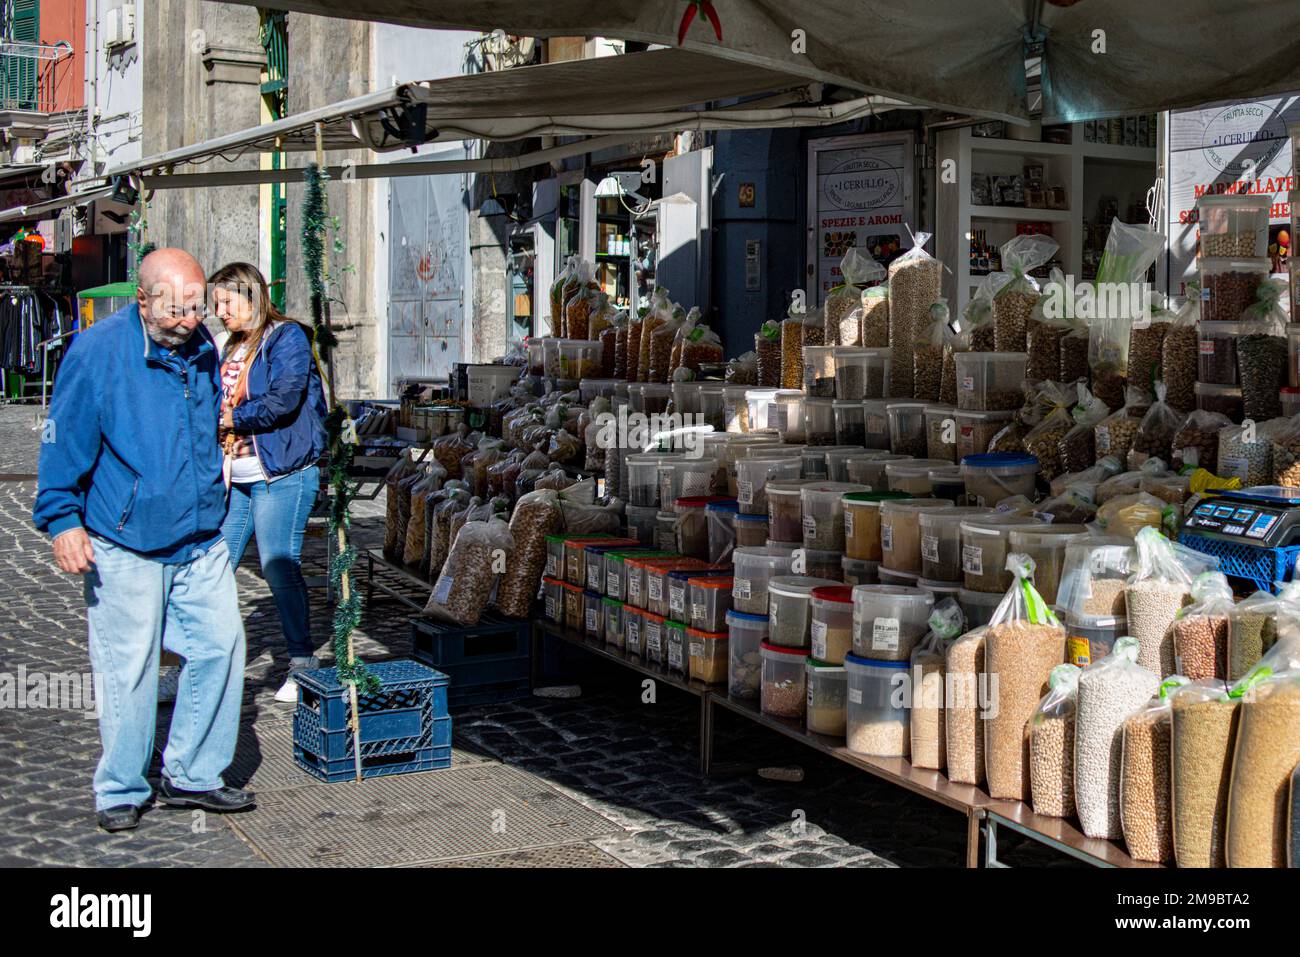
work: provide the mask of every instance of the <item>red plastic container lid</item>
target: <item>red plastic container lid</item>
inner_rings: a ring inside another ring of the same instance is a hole
[[[675,500],[675,505],[692,508],[704,508],[711,504],[732,500],[725,496],[689,496],[687,497],[680,497]]]
[[[798,647],[792,647],[772,644],[768,642],[761,642],[761,648],[772,652],[805,658],[809,655],[809,649]]]
[[[813,589],[811,593],[811,597],[829,601],[851,604],[853,586],[842,585],[834,586],[820,586]]]

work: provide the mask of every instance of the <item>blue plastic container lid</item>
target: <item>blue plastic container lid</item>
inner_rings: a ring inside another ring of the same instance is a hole
[[[761,514],[741,513],[737,512],[734,520],[738,521],[760,523],[766,524],[769,519],[767,515]]]
[[[692,578],[715,577],[731,577],[733,574],[733,569],[729,568],[723,569],[701,569],[673,570],[668,573],[668,578],[676,580],[688,580]]]
[[[724,501],[711,503],[706,506],[706,511],[714,511],[738,512],[738,501],[733,499]]]
[[[859,666],[898,669],[906,669],[910,667],[910,661],[888,661],[865,658],[850,652],[846,654],[845,659],[846,663],[851,663]]]
[[[734,618],[741,621],[769,623],[770,619],[769,616],[746,613],[728,609],[727,614],[728,618]]]
[[[1038,458],[1032,454],[1011,452],[994,452],[969,455],[962,457],[961,465],[977,468],[1016,467],[1027,466],[1038,466]]]

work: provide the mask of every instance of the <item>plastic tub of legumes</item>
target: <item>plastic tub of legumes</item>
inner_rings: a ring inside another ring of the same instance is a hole
[[[875,491],[887,491],[886,467],[893,462],[913,460],[908,456],[871,449],[872,454],[850,457],[846,464],[848,481],[858,484],[862,484]]]
[[[802,575],[783,575],[774,577],[768,582],[769,605],[769,641],[776,645],[807,648],[810,644],[811,626],[811,597],[815,588],[837,585],[835,580]]]
[[[758,698],[760,693],[762,668],[761,647],[766,642],[769,624],[767,615],[753,615],[731,610],[726,613],[728,636],[728,656],[729,660],[728,693],[730,697],[745,699]]]
[[[837,737],[844,737],[847,713],[847,670],[842,664],[821,661],[811,656],[805,662],[807,695],[806,724],[808,732]]]
[[[767,615],[769,611],[768,584],[773,577],[792,574],[794,554],[777,547],[766,546],[762,548],[737,548],[733,554],[733,605],[736,610],[749,614]]]
[[[1007,498],[1019,495],[1033,498],[1039,463],[1035,456],[1022,453],[986,453],[964,457],[960,465],[965,479],[967,497],[971,504],[994,507]]]
[[[896,693],[898,679],[906,674],[910,666],[908,661],[881,660],[850,654],[844,659],[847,678],[846,725],[846,745],[855,753],[883,757],[907,757],[909,750],[909,711],[904,702],[900,702]]]
[[[767,515],[768,510],[766,488],[768,481],[787,481],[798,480],[801,475],[801,463],[799,458],[784,456],[755,456],[736,460],[735,466],[739,509],[743,513]]]

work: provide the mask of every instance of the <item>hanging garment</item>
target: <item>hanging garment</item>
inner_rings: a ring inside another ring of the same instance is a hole
[[[27,375],[39,373],[41,367],[39,343],[45,338],[45,314],[31,289],[14,289],[0,293],[0,369]]]

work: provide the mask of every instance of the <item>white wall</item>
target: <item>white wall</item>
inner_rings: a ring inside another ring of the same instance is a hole
[[[377,91],[399,84],[459,75],[465,71],[466,43],[481,35],[475,32],[427,30],[374,22],[371,31],[371,89]],[[377,228],[374,232],[374,254],[375,272],[371,310],[377,318],[376,379],[382,392],[389,380],[387,315],[389,295],[389,245],[388,241],[389,179],[370,180],[371,195]],[[414,155],[431,156],[460,144],[430,144],[418,148],[416,155],[408,150],[375,155],[372,161],[378,163],[408,159]],[[464,314],[467,320],[472,314],[468,235],[464,246],[466,253],[466,296]],[[461,342],[467,342],[471,331],[467,327]]]
[[[150,0],[135,0],[136,10],[137,41],[124,59],[133,61],[119,69],[109,69],[103,41],[108,9],[122,5],[122,0],[87,0],[85,91],[88,131],[91,135],[85,150],[85,157],[95,165],[94,172],[136,160],[142,157],[143,47],[139,35],[145,5]]]

